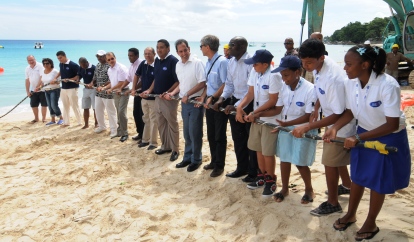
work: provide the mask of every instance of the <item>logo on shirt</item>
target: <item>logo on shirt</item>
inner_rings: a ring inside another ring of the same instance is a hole
[[[66,67],[66,70],[69,70],[69,67]]]
[[[167,67],[163,67],[163,70],[166,71],[167,69]]]
[[[89,75],[92,75],[92,73],[90,72],[86,73]]]
[[[269,89],[269,85],[262,85],[262,89]]]
[[[153,72],[151,72],[151,75],[153,75]]]
[[[305,105],[305,103],[301,102],[296,102],[296,105],[300,107],[306,106]]]
[[[380,101],[374,101],[376,102],[372,102],[371,101],[370,106],[375,108],[381,106],[382,102]]]
[[[321,94],[325,94],[325,91],[320,88],[319,87],[319,91]]]

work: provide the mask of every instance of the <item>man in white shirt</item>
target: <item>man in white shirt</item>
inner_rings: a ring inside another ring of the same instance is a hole
[[[250,71],[252,70],[252,65],[245,64],[244,60],[251,57],[247,52],[248,41],[243,37],[238,36],[231,39],[229,43],[229,47],[230,55],[233,56],[229,61],[228,66],[227,77],[223,91],[218,101],[213,105],[216,112],[226,99],[231,98],[230,105],[225,106],[225,113],[228,114],[232,111],[236,111],[236,107],[247,93],[249,87],[247,83],[249,78]],[[237,166],[236,170],[225,175],[228,177],[235,178],[248,174],[248,176],[242,180],[245,182],[251,182],[255,180],[258,170],[256,152],[248,149],[247,144],[249,136],[249,132],[251,123],[240,123],[236,121],[234,116],[229,117],[237,162]],[[246,113],[253,111],[253,102],[250,102],[250,104],[243,108]]]
[[[200,97],[206,84],[206,80],[204,68],[202,61],[191,55],[187,40],[179,39],[175,43],[177,54],[181,57],[181,61],[177,62],[176,67],[176,74],[180,84],[165,98],[168,99],[178,93],[180,98],[181,98],[182,110],[181,110],[183,122],[183,135],[185,139],[185,143],[184,154],[182,162],[176,164],[176,168],[182,168],[188,166],[186,171],[191,172],[199,168],[202,162],[202,147],[204,106],[196,107],[188,101]]]
[[[25,80],[25,84],[27,96],[30,97],[30,103],[34,115],[34,119],[29,123],[33,124],[39,121],[39,112],[38,107],[41,103],[42,120],[44,123],[46,119],[47,105],[45,94],[43,91],[34,92],[39,83],[40,78],[40,74],[42,73],[44,69],[41,63],[38,63],[33,55],[27,56],[27,61],[29,65],[26,67],[25,74],[26,79]]]
[[[123,142],[128,139],[127,121],[127,107],[129,99],[129,95],[122,95],[128,88],[121,89],[125,82],[128,82],[128,69],[122,64],[116,61],[115,53],[109,51],[106,55],[107,61],[110,66],[108,70],[108,74],[110,83],[103,88],[103,90],[107,90],[108,94],[116,90],[117,94],[114,97],[115,106],[117,110],[118,126],[117,133],[111,133],[110,137],[113,138],[121,136],[120,141]]]

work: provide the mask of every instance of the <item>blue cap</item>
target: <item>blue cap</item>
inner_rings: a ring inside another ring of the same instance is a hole
[[[249,65],[257,63],[269,63],[272,61],[273,57],[273,55],[268,51],[264,49],[260,50],[257,50],[252,58],[246,59],[244,61],[245,64],[249,64]]]
[[[291,55],[290,55],[283,57],[281,60],[279,67],[271,71],[272,73],[276,73],[284,70],[290,68],[297,69],[301,67],[301,61],[297,56]]]

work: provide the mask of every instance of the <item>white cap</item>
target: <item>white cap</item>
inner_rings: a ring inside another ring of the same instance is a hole
[[[107,53],[103,50],[98,50],[97,53],[97,55],[102,56],[106,54]]]
[[[372,43],[368,40],[367,40],[363,43],[366,45],[370,45]]]

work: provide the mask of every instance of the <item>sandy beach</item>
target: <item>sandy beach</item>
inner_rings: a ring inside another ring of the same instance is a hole
[[[356,223],[343,232],[335,231],[331,225],[342,215],[338,213],[323,217],[312,216],[308,212],[327,199],[324,169],[321,163],[322,143],[318,143],[315,164],[311,167],[313,184],[316,195],[314,202],[307,205],[299,204],[304,191],[304,185],[296,168],[292,167],[290,183],[296,185],[281,204],[261,197],[262,189],[252,191],[239,179],[227,178],[223,175],[217,178],[209,178],[210,171],[199,169],[191,173],[183,169],[176,169],[175,164],[181,161],[182,156],[175,162],[169,162],[169,155],[158,156],[152,151],[137,147],[136,142],[130,139],[123,143],[109,137],[109,131],[96,135],[91,127],[85,130],[73,125],[67,128],[57,126],[45,127],[43,123],[27,124],[33,117],[32,113],[8,114],[0,120],[0,228],[0,241],[258,241],[354,241],[354,237],[368,214],[369,190],[365,192],[358,211]],[[414,175],[409,187],[386,197],[385,203],[377,221],[381,230],[372,241],[414,241]],[[228,144],[225,173],[235,170],[236,163],[230,129],[228,124]],[[414,158],[414,131],[410,128],[414,121],[414,107],[408,107],[406,111],[411,153]],[[128,111],[130,136],[135,135],[135,125],[133,121],[131,98]],[[203,165],[209,162],[208,141],[204,131],[203,156]],[[348,208],[348,196],[341,196],[339,200],[345,213]],[[180,131],[180,152],[183,153],[182,131]],[[277,158],[277,174],[280,178],[279,162]],[[282,185],[279,178],[277,182],[278,191]],[[403,93],[414,93],[411,89]],[[72,124],[76,123],[72,114]]]

